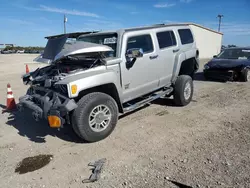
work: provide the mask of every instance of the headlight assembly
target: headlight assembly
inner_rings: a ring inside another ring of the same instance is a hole
[[[208,65],[204,65],[204,69],[206,69],[206,70],[210,68]]]

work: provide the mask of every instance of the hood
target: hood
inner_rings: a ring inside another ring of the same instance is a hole
[[[71,55],[80,54],[93,53],[100,52],[104,52],[113,51],[113,49],[111,47],[104,45],[92,43],[80,41],[73,41],[75,42],[66,43],[61,51],[55,56],[54,60],[58,60],[64,57]]]
[[[217,68],[226,69],[235,68],[239,67],[250,66],[250,60],[248,59],[219,59],[215,58],[213,59],[206,64],[211,68]]]
[[[44,51],[45,52],[33,60],[37,62],[47,63],[51,63],[64,57],[71,55],[79,54],[94,53],[103,52],[114,51],[111,47],[104,45],[86,42],[81,41],[77,41],[67,42],[67,35],[61,37],[49,39],[44,50]]]

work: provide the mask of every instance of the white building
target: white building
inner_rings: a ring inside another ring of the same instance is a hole
[[[198,48],[200,53],[199,57],[202,58],[212,58],[213,56],[218,54],[221,50],[223,34],[219,32],[213,30],[202,26],[197,24],[192,23],[188,23],[189,24],[193,32],[196,42]]]

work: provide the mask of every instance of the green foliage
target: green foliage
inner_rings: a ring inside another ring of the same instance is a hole
[[[39,46],[35,47],[28,47],[14,46],[15,47],[11,46],[6,46],[4,49],[4,51],[10,50],[15,51],[21,50],[28,51],[39,51],[44,50],[44,47],[37,47]]]

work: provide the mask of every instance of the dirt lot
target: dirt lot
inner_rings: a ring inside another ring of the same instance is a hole
[[[35,122],[29,113],[0,114],[0,188],[31,187],[35,188],[42,187],[73,187],[94,187],[111,187],[115,188],[124,187],[186,187],[176,185],[170,180],[192,187],[250,187],[250,146],[248,142],[250,138],[250,83],[223,83],[203,81],[202,75],[198,74],[195,81],[195,92],[192,103],[185,107],[174,107],[170,100],[159,100],[150,106],[121,118],[116,128],[109,138],[97,143],[87,144],[80,142],[69,127],[60,131],[49,129],[45,122]],[[6,84],[10,82],[16,101],[25,91],[27,87],[22,84],[20,77],[25,71],[25,64],[32,61],[35,55],[0,55],[0,104],[2,108],[6,103]],[[50,154],[54,156],[49,164],[38,170],[23,174],[14,173],[16,166],[24,158],[34,156],[39,154]],[[102,158],[107,158],[100,181],[83,185],[82,180],[89,177],[91,173],[88,163]],[[29,68],[33,70],[39,65],[29,63]]]

